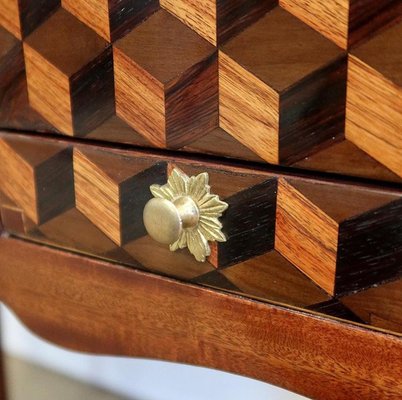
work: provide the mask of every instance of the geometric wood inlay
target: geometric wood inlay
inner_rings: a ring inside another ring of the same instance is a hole
[[[115,80],[116,90],[116,111],[119,116],[157,147],[181,147],[216,127],[218,122],[218,100],[217,96],[218,84],[217,60],[214,47],[164,10],[160,10],[114,45]]]
[[[402,28],[402,22],[375,37],[353,51],[349,57],[348,86],[346,122],[346,137],[356,145],[402,178],[402,136],[401,132],[402,120],[402,46],[401,42]],[[381,51],[382,57],[378,56]]]
[[[345,49],[353,45],[373,31],[391,21],[397,16],[400,11],[400,2],[392,0],[301,0],[279,0],[279,5],[292,13],[306,23],[334,42],[339,46]]]
[[[242,143],[268,162],[276,164],[293,162],[309,154],[318,147],[323,145],[343,134],[346,82],[346,61],[340,49],[328,40],[287,12],[277,7],[268,13],[256,23],[225,44],[219,54],[220,126]]]
[[[24,50],[26,65],[29,100],[31,106],[58,129],[69,135],[76,135],[81,136],[94,129],[114,114],[114,93],[112,51],[107,42],[81,22],[63,9],[59,10],[29,36],[24,43]]]
[[[123,245],[133,239],[146,234],[142,221],[142,211],[147,201],[151,199],[152,195],[148,188],[151,184],[158,183],[162,184],[166,182],[166,166],[162,165],[152,166],[150,162],[139,163],[121,156],[111,156],[102,152],[88,154],[79,150],[74,150],[74,176],[77,208],[85,215],[102,231],[119,246]]]
[[[149,15],[158,9],[158,0],[121,0],[117,1],[113,0],[61,0],[64,8],[84,23],[93,29],[99,35],[110,42],[114,41],[128,32],[136,25],[141,22]]]
[[[276,5],[277,0],[176,0],[160,0],[161,6],[166,9],[208,41],[214,45],[220,44],[252,23],[260,17],[266,12]]]
[[[368,193],[362,198],[363,190],[356,188],[352,190],[348,187],[325,185],[288,179],[279,179],[276,225],[276,234],[275,247],[282,255],[299,268],[332,296],[366,287],[376,282],[398,276],[402,269],[402,202],[399,196],[391,193]]]
[[[0,141],[0,154],[2,161],[0,165],[0,186],[2,191],[19,206],[23,209],[27,216],[38,225],[43,223],[74,206],[74,196],[72,162],[72,149],[64,145],[52,144],[44,146],[37,142],[32,142],[9,140],[3,137]]]

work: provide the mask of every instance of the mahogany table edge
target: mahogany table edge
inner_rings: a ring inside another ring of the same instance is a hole
[[[113,264],[13,238],[3,236],[0,240],[0,300],[10,307],[27,327],[40,336],[56,344],[73,350],[97,354],[144,357],[209,367],[246,376],[274,384],[313,398],[324,399],[357,398],[361,399],[396,398],[402,393],[402,338],[389,334],[303,312],[219,292]]]

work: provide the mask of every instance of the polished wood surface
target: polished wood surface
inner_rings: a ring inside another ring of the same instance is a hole
[[[220,52],[220,126],[242,143],[250,148],[263,159],[274,164],[288,163],[300,159],[313,152],[312,150],[341,135],[343,128],[344,101],[346,65],[341,51],[333,44],[278,6],[250,27],[223,46]],[[320,97],[320,103],[312,93],[327,93]],[[251,139],[249,131],[254,132]]]
[[[402,2],[389,0],[327,0],[283,0],[279,2],[268,0],[187,0],[158,2],[154,0],[129,1],[95,0],[49,0],[31,1],[1,0],[0,44],[6,51],[0,55],[0,128],[22,129],[83,137],[89,139],[202,153],[397,182],[402,180],[399,160],[402,156],[398,132],[394,128],[402,117],[398,106],[399,86],[389,82],[398,74],[399,34],[398,22],[402,16]],[[27,31],[21,35],[9,24],[10,20],[20,22]],[[348,102],[345,128],[345,98]],[[379,100],[384,105],[377,109]]]
[[[89,28],[63,9],[60,9],[25,40],[24,45],[24,51],[27,75],[28,96],[31,106],[58,129],[69,135],[80,135],[94,129],[114,114],[114,95],[112,53],[106,42]]]
[[[25,37],[29,34],[47,18],[60,4],[60,0],[37,0],[33,1],[29,0],[0,0],[0,8],[2,12],[0,14],[0,25],[2,25],[16,37],[20,39]]]
[[[136,0],[134,3],[129,0],[121,0],[117,2],[113,0],[62,0],[62,6],[81,21],[90,27],[102,37],[110,42],[114,41],[128,32],[147,17],[158,9],[158,0]]]
[[[153,144],[162,147],[181,147],[217,126],[218,122],[217,63],[214,47],[166,11],[160,10],[122,39],[116,43],[114,53],[115,59],[116,109],[118,115]]]
[[[400,11],[400,2],[393,0],[328,0],[324,1],[320,0],[279,0],[279,4],[287,10],[308,24],[342,48],[346,49],[377,29],[393,20]]]
[[[160,0],[161,7],[166,9],[199,34],[215,46],[222,43],[246,27],[254,22],[265,13],[276,5],[276,0],[181,0]]]
[[[402,176],[402,164],[401,160],[402,144],[402,137],[399,128],[402,122],[402,116],[399,112],[402,106],[402,74],[399,67],[402,60],[402,49],[400,38],[402,31],[402,23],[399,23],[356,49],[350,56],[349,63],[349,70],[346,123],[346,137],[362,149],[398,175]],[[379,49],[383,49],[384,57],[378,57]]]
[[[319,179],[242,166],[141,151],[126,150],[94,145],[4,132],[0,137],[0,157],[5,161],[0,166],[0,214],[7,232],[21,237],[87,254],[141,269],[261,299],[313,309],[321,309],[331,314],[342,306],[324,307],[319,305],[329,301],[346,299],[356,291],[365,291],[401,280],[402,240],[402,190],[335,179]],[[211,188],[230,206],[221,219],[227,243],[211,243],[211,255],[205,263],[197,263],[186,249],[171,253],[168,246],[160,245],[147,236],[142,217],[145,204],[151,199],[150,184],[164,184],[175,166],[190,176],[208,171]],[[399,326],[395,311],[389,318],[391,325]],[[378,325],[376,320],[361,319],[369,324]],[[342,307],[348,308],[346,300]],[[349,310],[354,321],[353,310]]]
[[[0,242],[0,250],[3,255],[0,261],[0,297],[32,331],[55,343],[71,349],[94,353],[146,357],[205,366],[236,373],[272,383],[314,398],[327,400],[345,398],[374,399],[399,399],[402,389],[400,377],[402,372],[402,340],[398,337],[287,309],[184,284],[156,276],[13,239],[2,238]]]

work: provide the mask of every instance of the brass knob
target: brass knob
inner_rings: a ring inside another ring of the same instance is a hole
[[[226,236],[221,232],[222,225],[218,219],[227,208],[228,204],[220,200],[218,196],[210,193],[209,178],[208,173],[203,173],[197,176],[188,177],[184,172],[175,168],[169,177],[166,186],[153,185],[149,188],[154,196],[146,205],[143,214],[144,225],[149,235],[159,243],[170,245],[171,251],[188,247],[190,251],[198,261],[204,262],[211,252],[208,241],[226,241]]]

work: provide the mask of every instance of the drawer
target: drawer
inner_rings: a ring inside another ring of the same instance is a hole
[[[94,1],[64,0],[45,0],[28,2],[23,6],[15,0],[2,1],[0,20],[0,128],[45,132],[95,140],[221,156],[298,168],[345,174],[401,183],[402,175],[401,113],[402,85],[400,37],[402,33],[402,7],[398,1],[382,0],[366,0],[364,7],[351,0],[323,2],[319,0],[280,0],[247,1],[203,0]]]
[[[13,133],[2,133],[0,141],[0,163],[1,218],[5,231],[14,236],[83,253],[136,268],[266,301],[302,308],[402,332],[401,310],[402,222],[402,190],[329,179],[312,179],[307,176],[279,172],[260,167],[226,163],[217,164],[212,160],[123,149]],[[180,236],[184,231],[183,248],[172,249],[153,238],[166,240],[166,226],[176,223],[175,214],[180,207],[175,199],[188,196],[196,203],[198,219],[195,224],[186,226],[186,214],[180,214]],[[150,220],[143,211],[155,197],[162,202],[151,209]],[[204,250],[202,262],[197,256],[200,247]],[[172,203],[176,207],[172,215]]]

